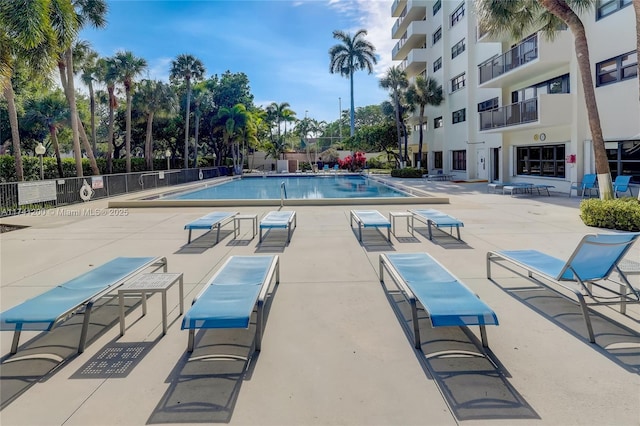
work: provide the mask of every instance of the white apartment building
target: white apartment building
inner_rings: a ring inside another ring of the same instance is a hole
[[[533,33],[521,40],[493,39],[479,30],[473,1],[447,0],[396,0],[391,7],[392,16],[397,17],[391,36],[398,41],[392,52],[393,59],[400,62],[411,81],[419,74],[433,77],[442,84],[445,100],[441,106],[426,108],[423,149],[423,162],[431,173],[443,172],[461,180],[522,181],[553,185],[557,191],[569,191],[571,182],[580,181],[583,174],[595,171],[591,139],[581,81],[573,45],[573,36],[569,30],[561,30],[552,42],[539,33]],[[595,10],[581,16],[587,34],[600,119],[613,178],[620,174],[633,176],[632,182],[640,184],[640,90],[637,73],[635,14],[630,0],[599,0]],[[408,121],[414,128],[410,138],[413,164],[417,162],[418,142],[417,116]]]

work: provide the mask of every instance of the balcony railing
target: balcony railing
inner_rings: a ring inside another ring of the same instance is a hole
[[[536,33],[500,56],[490,59],[479,65],[479,74],[480,84],[484,83],[538,58],[538,38]]]
[[[512,104],[493,110],[480,112],[480,130],[486,130],[517,125],[537,121],[539,116],[538,111],[538,99],[534,98],[521,102]]]

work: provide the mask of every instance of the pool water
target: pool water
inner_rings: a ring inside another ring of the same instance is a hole
[[[164,197],[164,199],[185,200],[247,199],[281,199],[281,186],[283,182],[286,193],[286,199],[324,199],[347,198],[375,198],[410,197],[410,195],[360,175],[332,176],[281,176],[245,177],[217,185],[204,188],[186,193],[176,194]]]

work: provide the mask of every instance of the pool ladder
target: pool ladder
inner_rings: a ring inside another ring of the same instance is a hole
[[[284,204],[284,199],[287,199],[286,186],[284,181],[282,181],[280,186],[281,200],[281,208]]]

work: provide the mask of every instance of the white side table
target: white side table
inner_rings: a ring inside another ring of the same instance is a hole
[[[258,223],[257,214],[245,214],[243,215],[238,215],[234,216],[234,239],[236,239],[240,233],[240,222],[243,220],[252,220],[253,229],[252,240],[257,235],[258,231]]]
[[[411,233],[412,237],[414,235],[413,230],[413,214],[404,210],[403,212],[389,212],[389,219],[391,223],[391,231],[395,237],[396,236],[395,229],[396,229],[395,224],[395,219],[398,217],[405,217],[407,222],[407,231]]]
[[[124,300],[125,294],[140,294],[142,302],[143,317],[147,313],[146,294],[158,292],[162,293],[162,317],[163,335],[167,334],[167,299],[166,294],[168,289],[177,282],[179,283],[179,303],[180,315],[183,314],[183,273],[148,273],[138,275],[125,283],[118,289],[120,316],[120,334],[122,337],[125,333],[125,321]]]

